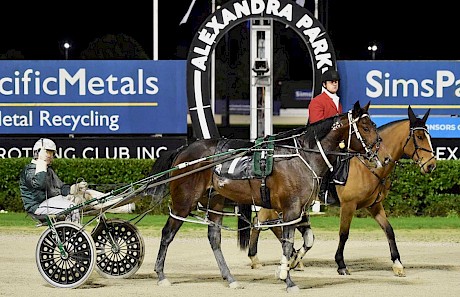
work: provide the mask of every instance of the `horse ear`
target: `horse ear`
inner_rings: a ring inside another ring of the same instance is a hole
[[[425,124],[427,120],[431,110],[431,108],[429,109],[428,110],[423,117],[422,122],[423,120],[424,125]]]
[[[359,111],[361,108],[361,104],[359,104],[359,99],[358,102],[357,100],[353,106],[353,111]]]
[[[359,101],[359,100],[355,102],[353,108],[352,114],[353,118],[359,117],[357,116],[359,115],[361,111],[361,107]]]
[[[415,122],[417,119],[410,105],[408,107],[408,116],[411,124],[415,123]]]
[[[363,108],[367,113],[368,111],[368,110],[370,106],[370,102],[371,104],[370,100]]]

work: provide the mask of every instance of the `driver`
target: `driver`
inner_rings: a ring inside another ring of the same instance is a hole
[[[35,144],[33,148],[33,158],[30,163],[25,166],[20,175],[20,191],[25,210],[29,213],[38,215],[47,214],[56,214],[61,212],[66,209],[81,203],[88,199],[100,197],[106,194],[93,190],[89,190],[86,182],[82,181],[71,186],[62,182],[54,171],[50,166],[53,162],[56,152],[56,146],[54,142],[47,138],[40,138]],[[126,213],[134,211],[136,205],[133,203],[107,210],[113,213]],[[80,223],[81,220],[78,208],[69,214],[66,219],[75,222]],[[92,204],[92,208],[98,209],[113,204],[119,201],[110,201],[103,204]]]
[[[24,167],[20,175],[20,191],[25,210],[29,213],[38,215],[47,214],[56,214],[75,205],[73,202],[65,197],[70,194],[70,186],[61,181],[54,171],[50,166],[53,162],[56,151],[56,146],[54,142],[47,138],[40,138],[33,147],[33,158],[30,163]],[[80,223],[80,218],[78,208],[69,214],[66,219],[75,222]]]

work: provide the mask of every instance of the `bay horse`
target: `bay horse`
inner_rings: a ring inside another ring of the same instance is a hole
[[[258,178],[242,179],[232,179],[218,174],[216,164],[221,164],[229,158],[221,158],[227,152],[238,152],[238,148],[251,148],[251,143],[245,140],[201,139],[170,153],[162,154],[155,162],[152,169],[153,174],[168,172],[161,178],[167,179],[164,187],[153,185],[144,193],[161,202],[167,183],[169,186],[170,200],[170,214],[163,228],[155,268],[158,278],[158,285],[165,286],[171,285],[164,273],[164,266],[168,248],[186,218],[201,205],[207,207],[208,238],[223,279],[227,281],[231,289],[240,287],[226,263],[221,248],[221,230],[225,199],[238,203],[241,214],[238,218],[238,244],[241,250],[247,249],[251,225],[251,206],[264,206],[264,201],[261,192],[262,180]],[[273,141],[273,166],[271,174],[267,176],[265,186],[269,191],[269,200],[272,207],[283,214],[282,220],[287,225],[283,228],[282,253],[279,278],[284,281],[288,292],[299,291],[298,287],[291,279],[289,271],[289,263],[293,254],[295,222],[299,222],[317,194],[320,178],[325,175],[331,162],[336,159],[332,153],[341,151],[344,142],[348,144],[348,149],[358,153],[372,155],[380,139],[375,126],[368,113],[370,102],[362,108],[358,100],[351,111],[318,122],[312,125],[298,128],[278,134]],[[250,149],[242,152],[244,156],[255,152]],[[309,234],[304,233],[304,241],[309,241]],[[234,160],[243,155],[241,153],[234,156],[230,155]],[[257,151],[258,146],[252,146]],[[228,144],[234,143],[233,147]]]
[[[403,156],[407,156],[420,166],[421,174],[431,173],[436,167],[436,160],[426,122],[430,112],[430,108],[421,119],[416,117],[411,107],[408,105],[408,119],[397,120],[386,124],[378,128],[378,132],[382,139],[378,155],[384,166],[380,168],[376,168],[367,161],[360,157],[355,157],[350,160],[349,175],[345,185],[335,185],[340,203],[339,245],[335,255],[335,260],[338,266],[337,272],[341,275],[349,275],[350,273],[345,263],[343,252],[348,238],[351,224],[355,211],[359,209],[366,209],[372,216],[383,230],[389,243],[390,253],[393,264],[392,268],[395,275],[400,276],[406,276],[397,246],[394,231],[387,217],[382,203],[389,193],[391,182],[390,176],[398,162]],[[251,232],[248,254],[253,269],[258,268],[262,265],[257,256],[257,247],[259,234],[261,229],[253,228]],[[278,213],[273,209],[261,208],[256,217],[260,221],[273,220],[278,218]],[[312,245],[307,248],[303,247],[297,251],[296,259],[291,264],[291,268],[303,269],[302,258]],[[270,229],[280,241],[282,232],[281,227],[274,227]]]

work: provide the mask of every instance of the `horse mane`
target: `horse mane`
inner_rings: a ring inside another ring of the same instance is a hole
[[[404,121],[408,121],[408,119],[399,119],[401,120],[397,120],[390,122],[389,122],[379,127],[378,126],[378,131],[382,131],[392,127],[397,124]]]
[[[316,139],[321,140],[330,132],[333,124],[336,120],[336,118],[341,117],[345,115],[345,113],[339,115],[321,120],[311,124],[307,124],[306,126],[299,127],[279,133],[275,135],[275,140],[289,139],[295,136],[303,135],[305,141],[311,146],[316,143]]]

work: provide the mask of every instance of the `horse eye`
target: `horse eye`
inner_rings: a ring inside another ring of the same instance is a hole
[[[420,136],[420,135],[416,137],[420,140],[424,139],[423,138],[423,136]]]

